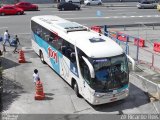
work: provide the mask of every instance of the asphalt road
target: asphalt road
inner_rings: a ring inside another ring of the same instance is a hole
[[[154,9],[140,10],[133,7],[129,8],[125,7],[120,8],[90,7],[86,7],[79,11],[58,11],[54,8],[43,8],[35,12],[31,11],[26,13],[26,15],[18,16],[0,16],[0,33],[3,33],[5,29],[8,29],[10,33],[19,35],[21,42],[21,47],[26,51],[25,55],[26,57],[27,63],[23,64],[17,64],[18,54],[13,54],[12,51],[13,48],[7,47],[7,51],[4,55],[3,66],[4,64],[5,84],[5,93],[3,97],[3,113],[8,113],[37,114],[41,113],[42,114],[67,114],[65,113],[72,114],[72,113],[83,114],[134,114],[132,113],[138,114],[143,113],[152,114],[157,113],[152,103],[150,103],[147,95],[138,87],[135,85],[139,84],[139,80],[136,78],[130,75],[130,82],[131,80],[130,89],[130,94],[128,98],[124,100],[119,101],[98,106],[93,106],[88,103],[82,98],[77,98],[74,92],[69,85],[60,78],[51,68],[46,65],[41,63],[40,60],[31,47],[30,37],[30,17],[37,15],[56,15],[65,18],[69,20],[78,22],[87,26],[97,25],[112,24],[121,24],[126,23],[131,24],[137,22],[145,22],[147,21],[152,22],[154,21],[158,23],[159,17],[154,17],[160,14]],[[39,70],[42,82],[44,86],[44,90],[46,94],[46,99],[43,101],[34,101],[34,87],[32,79],[32,74],[35,67]],[[102,15],[101,17],[96,16],[97,10],[101,11]],[[135,17],[137,16],[149,16],[147,17]],[[122,14],[124,16],[131,16],[122,18]],[[105,17],[111,17],[109,18],[103,18]]]
[[[16,16],[0,16],[0,30],[8,28],[10,31],[10,32],[14,33],[18,32],[19,33],[30,33],[30,20],[32,16],[41,15],[47,15],[45,14],[52,15],[56,15],[72,21],[79,22],[77,23],[83,24],[87,26],[100,25],[113,25],[118,24],[116,25],[129,24],[134,24],[141,23],[139,24],[148,23],[159,23],[160,19],[160,12],[159,12],[155,9],[138,9],[135,7],[100,7],[92,6],[88,6],[86,7],[81,7],[83,8],[79,11],[59,11],[55,8],[40,8],[40,11],[32,11],[26,12],[26,15]],[[15,30],[16,28],[16,32]]]

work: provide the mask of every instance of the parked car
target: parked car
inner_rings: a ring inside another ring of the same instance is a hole
[[[157,8],[157,2],[155,1],[149,1],[143,0],[145,1],[142,1],[137,4],[137,8],[141,9],[144,8],[148,8],[153,9]]]
[[[19,15],[24,14],[24,11],[22,9],[18,8],[14,7],[16,6],[7,5],[6,6],[2,6],[0,9],[0,15],[4,16],[5,15],[17,15],[15,14]]]
[[[62,2],[57,5],[57,9],[64,11],[65,10],[80,10],[80,5],[69,2]]]
[[[84,0],[84,4],[87,5],[102,5],[102,1],[100,0]]]
[[[157,10],[160,11],[160,1],[157,5]]]
[[[32,4],[28,2],[20,2],[14,5],[18,8],[24,9],[22,10],[26,11],[33,10],[38,10],[38,6],[34,4]]]
[[[66,2],[79,3],[80,5],[80,0],[61,0],[61,2]]]

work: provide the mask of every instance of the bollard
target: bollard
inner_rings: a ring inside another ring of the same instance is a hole
[[[109,36],[109,31],[108,33],[107,25],[105,25],[104,28],[104,34],[105,36]]]

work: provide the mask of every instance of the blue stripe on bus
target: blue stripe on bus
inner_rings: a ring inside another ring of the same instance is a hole
[[[61,59],[63,57],[61,53],[56,50],[56,49],[51,46],[45,41],[37,35],[35,33],[34,36],[34,40],[41,48],[45,48],[44,49],[48,56],[49,56],[48,49],[48,48],[52,48],[50,49],[57,52],[58,61],[57,61],[51,57],[50,56],[50,61],[52,66],[51,66],[59,75],[60,73],[60,68],[59,59]]]

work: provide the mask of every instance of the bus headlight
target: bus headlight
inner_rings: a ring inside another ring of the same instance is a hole
[[[102,97],[104,95],[98,94],[100,93],[95,93],[94,96],[98,98]]]

